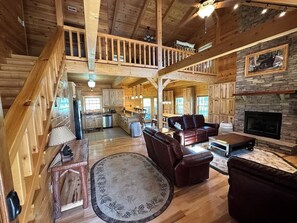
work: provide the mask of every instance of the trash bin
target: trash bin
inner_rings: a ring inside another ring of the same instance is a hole
[[[219,133],[220,134],[226,134],[232,132],[233,132],[233,127],[232,123],[226,123],[222,122],[221,124],[220,122]]]
[[[131,129],[131,137],[138,137],[142,136],[142,130],[140,122],[133,122],[130,127]]]

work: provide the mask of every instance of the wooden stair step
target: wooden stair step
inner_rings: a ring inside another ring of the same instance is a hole
[[[16,71],[26,71],[28,72],[32,70],[33,66],[27,66],[15,64],[0,64],[0,70]]]
[[[38,57],[25,55],[15,54],[11,54],[11,58],[14,58],[22,60],[31,60],[35,61],[39,58]]]
[[[16,97],[19,93],[21,89],[21,87],[17,88],[9,87],[0,87],[0,93],[1,97]]]
[[[33,66],[35,64],[36,60],[23,60],[15,58],[6,58],[6,63],[9,64],[18,64]]]
[[[22,87],[25,81],[26,80],[12,79],[5,79],[1,78],[0,81],[0,87]]]
[[[26,79],[28,76],[29,72],[25,71],[6,71],[0,70],[0,78],[11,79]]]

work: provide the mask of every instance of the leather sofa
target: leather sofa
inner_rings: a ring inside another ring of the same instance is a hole
[[[174,117],[168,118],[168,124],[169,128],[174,130],[175,132],[173,136],[182,145],[188,145],[205,141],[207,141],[209,136],[213,136],[218,135],[219,124],[215,123],[206,123],[203,115],[182,115],[184,116]],[[179,123],[181,126],[181,130],[175,127],[175,123]]]
[[[185,147],[180,145],[177,140],[163,133],[157,131],[148,127],[144,129],[143,133],[146,144],[147,150],[149,156],[154,162],[163,172],[176,186],[181,187],[198,183],[203,181],[209,178],[209,164],[213,158],[212,154],[209,151],[202,149],[196,152]]]
[[[229,178],[228,206],[230,215],[239,222],[245,223],[276,223],[283,222],[290,223],[297,222],[297,216],[296,212],[297,204],[297,173],[290,173],[267,166],[251,161],[236,157],[231,157],[228,162]]]

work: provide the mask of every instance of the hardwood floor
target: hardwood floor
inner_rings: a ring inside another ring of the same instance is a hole
[[[215,223],[236,222],[228,215],[227,197],[228,187],[228,177],[210,168],[210,178],[206,181],[197,185],[181,188],[175,188],[174,197],[168,208],[159,216],[151,221],[154,223],[170,223],[174,222],[185,223],[192,222],[199,223],[201,222],[206,223],[211,222]],[[95,162],[102,158],[112,154],[123,152],[135,152],[147,155],[145,143],[142,137],[138,138],[131,138],[129,135],[112,139],[112,133],[106,140],[94,141],[90,140],[89,147],[89,153],[90,169]],[[93,211],[90,199],[89,200],[89,207],[84,210],[81,206],[67,211],[62,212],[62,217],[55,222],[64,223],[88,223],[103,222]],[[65,180],[66,184],[63,184],[62,195],[63,200],[68,202],[80,198],[80,189],[76,178],[69,176],[71,180]],[[290,156],[282,155],[293,163],[297,164],[297,160],[296,156]],[[76,185],[76,188],[70,190],[69,181]],[[89,188],[89,197],[90,195],[90,186]]]

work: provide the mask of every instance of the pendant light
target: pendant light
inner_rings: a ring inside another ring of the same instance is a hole
[[[138,99],[138,95],[137,86],[136,87],[136,94],[135,98]]]
[[[140,94],[139,98],[142,99],[143,98],[142,91],[143,93],[142,83],[140,86]]]
[[[132,87],[132,94],[131,99],[134,100],[134,96],[133,91],[134,87]]]

